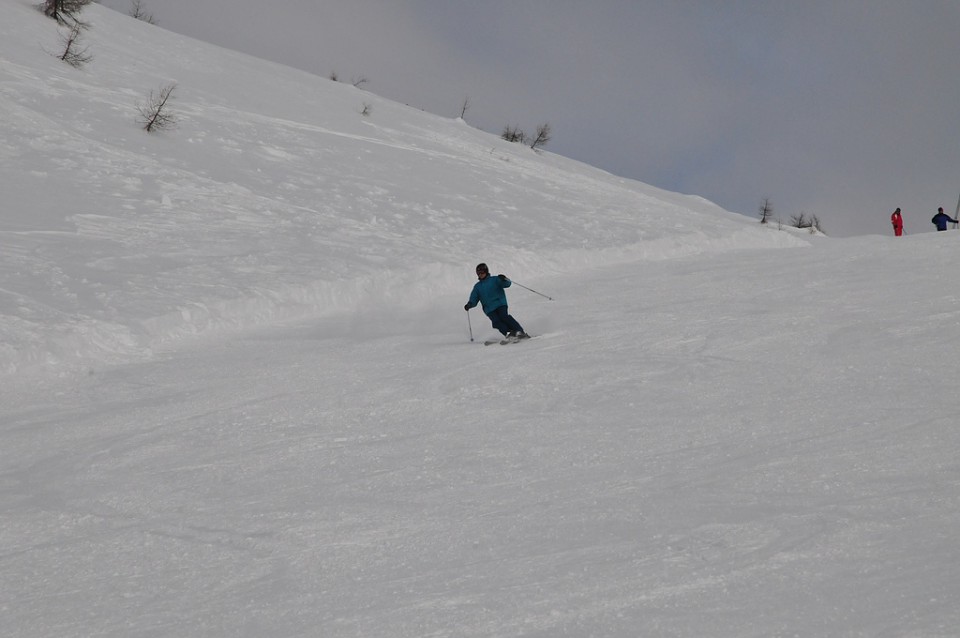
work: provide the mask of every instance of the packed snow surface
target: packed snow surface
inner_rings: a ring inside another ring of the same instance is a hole
[[[960,471],[956,389],[960,373],[960,232],[832,240],[727,212],[700,198],[657,190],[337,83],[184,38],[93,4],[83,12],[91,62],[76,70],[57,59],[59,29],[27,0],[0,0],[0,193],[0,628],[10,636],[577,636],[955,636],[960,626]],[[463,311],[479,260],[512,278],[510,311],[536,339],[506,346],[481,346],[494,332],[480,310]],[[148,135],[136,122],[138,103],[172,82],[177,128]]]

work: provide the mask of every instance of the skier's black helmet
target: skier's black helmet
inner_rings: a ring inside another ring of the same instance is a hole
[[[489,273],[489,271],[488,266],[484,263],[480,262],[476,267],[476,271],[478,274],[483,273]]]

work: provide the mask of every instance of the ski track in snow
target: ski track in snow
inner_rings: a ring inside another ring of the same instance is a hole
[[[5,433],[5,493],[21,495],[6,536],[22,539],[6,561],[8,578],[39,570],[59,573],[56,598],[43,578],[9,610],[14,621],[37,623],[30,600],[41,600],[51,618],[67,618],[73,608],[87,609],[88,620],[59,627],[70,635],[92,625],[112,632],[131,622],[135,634],[164,626],[170,633],[295,634],[320,626],[326,635],[630,635],[655,633],[745,635],[791,629],[810,634],[901,634],[918,625],[945,635],[958,617],[952,593],[957,474],[952,414],[930,406],[926,384],[959,371],[935,337],[957,321],[949,295],[937,299],[897,271],[908,251],[862,251],[855,270],[881,270],[901,301],[871,312],[867,299],[886,299],[884,289],[853,299],[860,281],[829,281],[828,272],[848,253],[830,245],[808,251],[635,264],[541,283],[551,291],[567,281],[568,292],[554,303],[511,294],[516,310],[531,327],[567,318],[550,336],[510,348],[478,348],[456,333],[414,334],[404,326],[427,316],[397,316],[398,328],[334,318],[257,331],[233,340],[51,386],[57,401],[24,402]],[[817,286],[775,286],[800,267]],[[931,320],[915,326],[911,307],[929,304]],[[773,378],[789,378],[793,393],[768,387]],[[766,323],[747,320],[759,307],[767,310]],[[957,262],[950,249],[937,251],[944,265]],[[909,344],[881,337],[888,326]]]

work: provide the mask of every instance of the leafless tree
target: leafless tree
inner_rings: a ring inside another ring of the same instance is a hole
[[[177,119],[170,111],[168,105],[176,86],[174,82],[160,88],[158,93],[151,91],[148,101],[137,106],[140,116],[138,121],[147,132],[170,129],[176,127]]]
[[[91,3],[91,0],[44,0],[43,7],[44,12],[47,16],[55,19],[61,23],[76,23],[83,25],[79,20],[78,16],[84,7]]]
[[[470,105],[469,96],[466,96],[463,101],[460,114],[460,119],[464,119],[466,113]]]
[[[61,41],[63,45],[63,49],[62,53],[58,55],[59,59],[78,69],[88,62],[92,60],[92,56],[88,52],[88,47],[82,46],[80,42],[82,27],[79,22],[75,22],[69,27],[69,31],[61,34]]]
[[[360,78],[351,78],[351,82],[353,86],[359,88],[368,82],[367,78],[363,76],[358,77]]]
[[[338,75],[336,71],[332,71],[329,76],[329,80],[336,82],[338,81]]]
[[[535,150],[546,145],[551,140],[551,129],[549,123],[545,123],[545,124],[538,126],[536,130],[537,135],[530,144],[530,147]]]
[[[811,215],[811,228],[825,235],[826,234],[819,219],[817,215]]]
[[[766,224],[773,215],[773,207],[771,202],[769,198],[764,198],[762,201],[759,209],[760,221],[761,224]]]
[[[517,126],[512,127],[508,125],[504,129],[501,135],[501,138],[509,142],[524,143],[526,139],[525,133]]]
[[[790,225],[796,228],[804,229],[812,227],[812,222],[807,216],[805,212],[801,211],[801,212],[797,214],[791,215],[790,220]]]
[[[361,115],[365,116],[369,116],[372,111],[372,107],[373,106],[368,103],[364,102],[362,106]]]
[[[154,16],[146,11],[142,0],[131,0],[131,8],[129,14],[132,17],[150,24],[157,24]]]

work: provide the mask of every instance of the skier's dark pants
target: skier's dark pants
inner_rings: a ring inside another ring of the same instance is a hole
[[[492,323],[493,328],[505,335],[509,332],[524,332],[520,325],[508,312],[508,306],[502,306],[492,311],[488,316]]]

